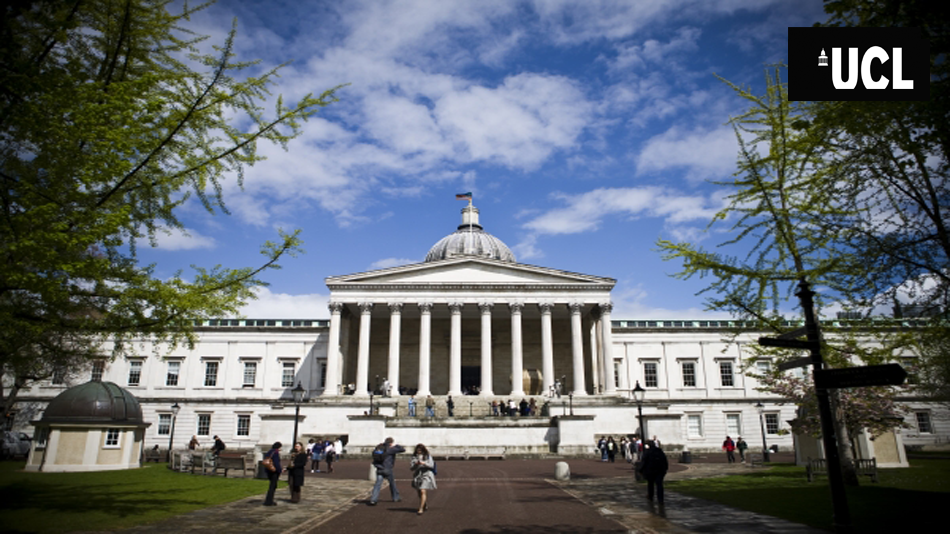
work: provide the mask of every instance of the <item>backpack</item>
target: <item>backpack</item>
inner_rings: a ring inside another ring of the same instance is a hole
[[[386,450],[383,444],[377,446],[374,450],[372,454],[372,461],[373,465],[379,468],[382,468],[384,463]]]
[[[432,469],[433,475],[436,475],[437,477],[437,464],[433,458],[433,465]]]

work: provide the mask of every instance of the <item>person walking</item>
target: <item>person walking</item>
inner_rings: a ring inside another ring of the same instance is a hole
[[[395,460],[395,455],[399,453],[405,452],[405,450],[401,445],[395,444],[392,437],[387,437],[385,441],[377,446],[373,452],[373,464],[376,468],[376,481],[371,496],[369,505],[374,506],[377,504],[383,480],[387,480],[389,485],[393,502],[400,502],[401,500],[399,493],[394,481],[393,471]]]
[[[607,453],[608,459],[610,463],[615,463],[615,458],[617,451],[617,445],[612,436],[608,437],[606,445],[607,449]]]
[[[664,506],[664,499],[663,480],[668,471],[669,465],[666,455],[658,445],[654,441],[649,441],[644,444],[644,453],[640,465],[640,472],[647,481],[648,485],[647,490],[647,495],[648,499],[652,504],[655,491],[657,499],[659,505]]]
[[[435,402],[431,395],[428,395],[425,401],[426,417],[435,417],[434,409],[435,405]]]
[[[722,449],[726,452],[727,456],[727,463],[735,463],[735,456],[734,452],[736,448],[735,444],[731,438],[727,435],[722,445]]]
[[[745,464],[745,452],[748,447],[748,445],[741,436],[737,436],[736,447],[739,453],[741,462]]]
[[[274,471],[266,470],[269,481],[269,486],[263,506],[275,506],[274,496],[279,478],[283,470],[280,461],[280,450],[282,447],[282,443],[278,441],[273,444],[271,449],[264,455],[264,459],[270,459],[275,469]]]
[[[407,401],[408,409],[408,417],[416,417],[416,402],[414,396],[410,395]]]
[[[424,445],[420,443],[415,448],[410,464],[410,468],[413,473],[413,478],[412,485],[417,491],[420,501],[419,508],[416,514],[421,515],[428,509],[427,502],[427,491],[437,489],[435,474],[435,462]]]
[[[290,503],[300,503],[301,488],[304,484],[304,473],[308,459],[305,448],[301,442],[297,442],[294,446],[292,456],[292,464],[288,469],[288,483],[290,488],[291,496]]]
[[[311,473],[315,472],[320,473],[320,462],[324,456],[324,445],[321,439],[317,439],[312,447],[310,456],[311,460]]]
[[[454,417],[454,408],[455,404],[451,396],[452,395],[449,395],[446,402],[447,407],[448,417]]]
[[[327,467],[327,472],[332,474],[333,470],[333,462],[336,456],[336,452],[334,443],[329,440],[325,442],[325,459]]]

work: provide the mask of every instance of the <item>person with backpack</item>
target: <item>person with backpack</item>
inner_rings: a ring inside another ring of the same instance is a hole
[[[395,455],[399,453],[405,452],[405,450],[401,445],[395,444],[393,437],[387,437],[384,442],[376,446],[372,454],[373,460],[373,464],[376,469],[376,481],[371,496],[369,505],[374,506],[377,504],[383,480],[388,480],[389,486],[393,502],[400,502],[401,500],[399,493],[394,481],[393,471],[395,460]]]
[[[663,480],[668,471],[669,465],[666,455],[656,443],[652,441],[647,441],[644,445],[644,453],[639,468],[640,473],[646,478],[648,484],[647,493],[648,500],[652,503],[655,489],[658,502],[661,507],[664,503]]]
[[[282,447],[282,443],[278,441],[274,443],[272,447],[263,457],[266,460],[270,460],[275,470],[267,470],[266,473],[269,480],[269,486],[263,506],[276,506],[274,496],[279,478],[283,470],[280,461],[280,451]]]
[[[216,435],[212,438],[214,439],[214,443],[212,447],[212,453],[214,457],[219,456],[222,451],[225,450],[226,446],[222,440]]]
[[[722,445],[722,450],[726,451],[727,457],[727,463],[735,463],[735,456],[734,452],[736,448],[734,441],[727,435]]]
[[[422,515],[427,509],[427,491],[437,489],[435,476],[437,472],[435,462],[424,444],[420,443],[415,447],[410,465],[413,475],[412,485],[417,491],[420,499],[420,503],[417,514]]]

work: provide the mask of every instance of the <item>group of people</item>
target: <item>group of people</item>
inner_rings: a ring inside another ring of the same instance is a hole
[[[373,450],[373,464],[376,469],[376,481],[368,504],[373,506],[377,504],[383,481],[387,481],[393,502],[400,502],[401,498],[395,482],[394,473],[396,455],[405,452],[405,448],[395,442],[393,438],[388,437]],[[427,491],[437,489],[436,478],[437,470],[435,461],[424,444],[420,443],[415,446],[409,467],[412,473],[412,487],[416,489],[419,499],[418,515],[422,515],[428,508]]]
[[[524,417],[540,415],[541,409],[537,404],[535,398],[529,400],[523,399],[517,405],[513,399],[498,401],[494,399],[491,403],[491,414],[494,416],[514,417],[519,415]]]
[[[727,456],[727,463],[735,463],[736,460],[735,455],[735,451],[739,452],[741,462],[745,464],[745,451],[747,450],[748,446],[741,436],[737,436],[737,441],[733,441],[727,434],[722,446],[722,450],[726,452]]]
[[[338,439],[335,441],[325,440],[318,438],[309,440],[306,450],[306,454],[311,460],[310,473],[320,473],[320,462],[325,461],[328,474],[333,472],[333,463],[342,451],[342,441]]]
[[[270,460],[274,469],[266,471],[269,481],[269,486],[263,505],[268,506],[275,506],[275,494],[280,475],[285,471],[288,473],[288,479],[291,495],[290,503],[300,503],[301,489],[304,484],[305,471],[309,460],[311,473],[320,471],[320,461],[327,461],[327,472],[333,473],[332,463],[342,452],[343,443],[340,439],[333,441],[317,439],[310,439],[307,448],[300,442],[295,443],[290,459],[291,465],[285,469],[281,464],[280,452],[283,446],[281,442],[275,442],[267,453],[263,455],[264,460]]]

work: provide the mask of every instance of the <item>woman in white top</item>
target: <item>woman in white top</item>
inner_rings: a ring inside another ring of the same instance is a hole
[[[426,447],[421,443],[416,446],[411,460],[410,467],[413,473],[412,487],[416,488],[420,499],[420,504],[417,514],[422,515],[427,508],[427,490],[432,490],[437,489],[435,474],[435,463]]]

